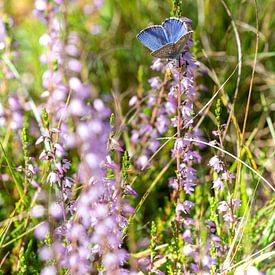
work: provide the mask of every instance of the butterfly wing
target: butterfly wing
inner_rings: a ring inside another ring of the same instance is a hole
[[[151,55],[158,58],[163,58],[172,59],[176,58],[177,54],[175,44],[173,43],[169,43],[152,52]]]
[[[174,43],[169,43],[156,50],[151,53],[151,55],[158,58],[162,58],[173,59],[177,58],[182,51],[186,43],[190,36],[193,32],[191,30],[183,35]]]
[[[163,27],[159,25],[154,25],[156,26],[151,26],[141,31],[137,36],[137,38],[141,43],[152,51],[154,51],[160,48],[164,45],[168,43],[168,41],[166,33]]]
[[[179,38],[174,44],[175,44],[175,48],[178,53],[180,53],[183,49],[186,43],[193,32],[194,31],[190,31],[186,33]]]
[[[171,18],[166,19],[162,24],[166,32],[168,39],[169,43],[175,42],[186,33],[187,33],[187,27],[185,23],[181,19],[173,17],[169,17]]]

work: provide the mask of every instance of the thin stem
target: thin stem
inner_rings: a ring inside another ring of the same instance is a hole
[[[180,60],[179,58],[178,71],[178,83],[177,100],[177,138],[179,139],[181,135],[181,71],[180,64]],[[177,157],[176,155],[177,161],[177,168],[178,188],[177,186],[179,192],[180,186],[180,173],[179,175],[180,169],[180,154],[177,150]]]
[[[180,59],[179,57],[178,64],[178,80],[177,99],[177,140],[179,140],[181,136],[181,66]],[[177,189],[174,193],[177,204],[179,203],[180,198],[181,184],[180,165],[181,155],[179,149],[180,148],[176,148],[176,156],[177,168],[176,166],[177,172],[176,170],[177,176]],[[180,226],[179,221],[179,217],[176,217],[176,231],[175,233],[178,239],[179,236],[179,230]],[[178,256],[177,256],[174,263],[174,274],[177,274],[177,270]]]
[[[244,120],[241,138],[241,147],[243,146],[245,139],[244,135],[245,133],[246,125],[248,117],[249,110],[252,92],[254,78],[256,67],[257,62],[257,58],[259,42],[259,24],[257,3],[256,0],[255,1],[256,19],[257,30],[256,35],[256,39],[255,52],[253,64],[251,79],[249,89],[246,107]]]

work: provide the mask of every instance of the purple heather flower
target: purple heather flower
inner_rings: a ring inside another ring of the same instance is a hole
[[[124,151],[123,148],[122,148],[117,140],[113,138],[111,138],[110,141],[110,148],[115,151],[119,152],[123,152]]]
[[[68,63],[68,67],[71,71],[75,72],[80,73],[82,69],[82,65],[79,60],[75,59],[71,59],[71,61],[70,59]]]
[[[57,273],[56,268],[53,266],[47,266],[43,268],[40,274],[43,275],[56,275]]]
[[[192,119],[193,107],[193,103],[189,101],[185,101],[184,105],[182,107],[182,116],[184,120],[188,121]]]
[[[78,92],[82,90],[81,89],[83,88],[83,85],[79,78],[75,77],[73,77],[69,79],[69,84],[70,90],[71,88],[74,92]]]
[[[37,140],[35,144],[36,145],[40,144],[41,143],[45,140],[45,137],[44,136],[40,136]]]
[[[246,270],[246,274],[253,275],[261,275],[265,274],[264,272],[260,272],[257,268],[253,266],[249,266]]]
[[[181,138],[177,138],[174,145],[174,155],[175,155],[177,151],[179,154],[183,154],[185,147],[185,143],[183,139]]]
[[[93,105],[96,111],[100,113],[105,117],[106,115],[106,118],[109,117],[110,113],[111,115],[109,108],[106,107],[101,99],[98,98],[94,100]]]
[[[56,202],[55,202],[51,203],[51,204],[49,208],[49,212],[51,215],[52,216],[56,219],[58,219],[62,218],[62,216],[63,214],[61,205]]]
[[[52,41],[52,40],[49,34],[46,33],[42,35],[39,39],[39,43],[43,46],[48,46]]]
[[[109,253],[105,255],[103,259],[103,263],[105,267],[108,271],[115,271],[120,265],[124,263],[127,258],[127,253],[122,249],[118,251],[116,252],[118,253]]]
[[[222,180],[220,180],[222,179],[218,177],[217,179],[213,181],[213,187],[211,188],[222,189],[223,191],[224,187],[224,184]]]
[[[205,255],[202,260],[202,262],[203,266],[208,267],[210,269],[212,265],[216,265],[217,263],[217,261],[210,256],[209,255]]]
[[[184,245],[183,250],[184,255],[189,256],[193,256],[195,252],[195,251],[194,247],[190,244],[186,244],[188,245]]]
[[[199,268],[197,264],[191,263],[190,266],[192,270],[195,274],[198,274],[199,272]]]
[[[151,67],[152,70],[159,71],[163,70],[164,66],[164,65],[161,60],[162,59],[157,58],[156,60],[155,58]]]
[[[232,203],[238,208],[240,205],[241,207],[241,201],[239,199],[233,198],[232,199]]]
[[[233,215],[231,213],[227,213],[223,215],[223,218],[225,222],[230,223],[234,222],[235,218],[235,215],[231,216]]]
[[[227,181],[231,184],[234,178],[235,178],[234,174],[228,171],[224,171],[226,172],[222,173],[222,179]]]
[[[1,17],[0,20],[0,50],[4,49],[5,48],[6,38],[6,28],[4,23]]]
[[[42,11],[46,10],[47,6],[47,1],[45,0],[35,0],[35,8],[40,11]]]
[[[47,160],[48,158],[48,157],[47,153],[44,149],[39,156],[39,159],[42,160]]]
[[[44,207],[41,205],[34,205],[36,206],[32,207],[30,213],[31,217],[36,218],[42,217],[44,215],[45,211]]]
[[[222,163],[218,157],[217,156],[213,156],[209,161],[209,165],[218,173],[222,171],[223,171],[223,167]]]
[[[53,172],[50,172],[47,178],[47,181],[51,183],[52,184],[59,183],[60,181],[59,175],[55,172],[51,171]]]
[[[48,260],[52,259],[53,255],[53,252],[51,248],[45,245],[43,245],[38,251],[39,258],[43,261],[50,261]]]
[[[186,242],[192,243],[193,242],[192,233],[190,229],[189,229],[185,230],[185,231],[182,235],[183,240]]]
[[[215,233],[217,229],[216,226],[215,222],[213,221],[206,221],[205,223],[209,226],[207,228],[210,233]]]
[[[148,80],[148,81],[150,84],[152,88],[153,89],[157,90],[160,89],[162,81],[161,80],[159,77],[154,77]]]
[[[137,144],[139,140],[139,132],[135,130],[133,130],[132,133],[131,137],[131,141],[133,144]]]
[[[34,167],[33,165],[29,163],[28,166],[28,172],[32,174],[33,175],[37,174],[40,170],[38,167]]]
[[[32,178],[31,183],[35,188],[39,188],[40,187],[38,183],[33,179]]]
[[[134,106],[137,102],[138,101],[138,97],[136,96],[135,96],[131,97],[131,99],[129,101],[129,105],[130,107]]]
[[[135,208],[130,205],[127,201],[125,201],[123,207],[122,211],[123,215],[127,216],[129,214],[133,214],[135,212]]]
[[[118,165],[113,161],[110,155],[109,154],[106,158],[105,165],[106,168],[110,168],[111,169],[116,170],[118,169]]]
[[[132,195],[136,197],[138,197],[138,193],[131,187],[133,186],[127,185],[126,184],[125,191],[126,193]]]
[[[227,212],[229,208],[228,203],[224,201],[223,201],[219,202],[218,210],[220,214],[222,212]]]
[[[77,57],[78,56],[80,52],[77,46],[73,44],[69,44],[65,46],[66,53],[70,56],[75,57]]]
[[[195,225],[194,219],[187,217],[185,217],[184,222],[184,226],[185,228],[189,228]]]
[[[193,202],[186,200],[182,203],[178,203],[176,207],[176,212],[178,217],[182,211],[185,214],[190,213],[190,209],[192,206],[196,206],[195,205]]]
[[[70,103],[69,106],[69,111],[72,115],[81,117],[82,116],[86,114],[87,113],[87,109],[86,106],[81,99],[75,98],[73,98]]]
[[[43,222],[41,223],[35,228],[34,233],[35,237],[39,240],[43,240],[46,239],[47,235],[49,232],[49,224],[47,222]]]
[[[142,168],[147,166],[148,164],[148,160],[149,160],[147,156],[145,155],[141,155],[143,156],[140,156],[136,162],[138,166],[138,167]]]
[[[192,195],[192,194],[194,191],[194,187],[195,185],[192,180],[185,180],[183,181],[184,183],[184,189],[186,193],[187,194]]]
[[[155,152],[156,152],[156,151],[160,146],[160,142],[154,139],[150,139],[148,142],[148,151]]]
[[[156,126],[159,133],[161,134],[165,133],[169,125],[169,121],[167,117],[167,116],[162,115],[158,117],[156,122]]]

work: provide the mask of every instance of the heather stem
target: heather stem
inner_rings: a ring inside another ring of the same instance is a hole
[[[154,125],[155,121],[157,117],[158,112],[163,96],[165,90],[166,84],[169,78],[165,74],[164,82],[162,86],[157,100],[157,104],[155,106],[153,110],[151,119],[150,121],[151,125]]]
[[[180,60],[179,58],[178,69],[178,80],[177,99],[177,139],[179,139],[181,135],[181,69]],[[179,198],[180,186],[180,153],[178,149],[176,153],[177,167],[177,198]]]
[[[181,133],[181,68],[180,59],[179,57],[178,64],[178,80],[177,99],[177,139],[180,139]],[[176,202],[178,205],[180,198],[181,184],[180,165],[180,160],[181,158],[179,148],[177,148],[176,155],[176,159],[177,165],[176,170],[177,168],[177,185],[176,194],[175,199],[176,197]],[[179,226],[180,228],[179,222],[179,218],[177,215],[176,220],[176,233],[177,239],[179,236]],[[177,256],[174,263],[174,274],[177,274],[177,270],[178,256]]]

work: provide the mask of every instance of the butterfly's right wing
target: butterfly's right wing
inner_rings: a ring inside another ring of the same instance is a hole
[[[174,43],[169,43],[152,52],[151,55],[158,58],[162,58],[173,59],[177,57],[177,53],[176,48]]]
[[[187,29],[186,23],[180,19],[175,17],[170,17],[163,22],[162,25],[166,31],[169,42],[170,43],[175,42],[186,33],[187,33],[188,30]]]
[[[155,51],[160,48],[164,45],[168,43],[168,41],[166,33],[163,27],[159,25],[155,25],[144,29],[137,35],[137,38],[141,43],[152,51]]]
[[[193,32],[194,31],[190,31],[186,33],[175,42],[175,45],[176,51],[180,53],[183,49],[186,43]]]

